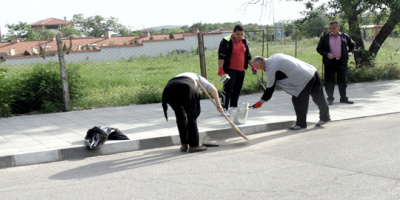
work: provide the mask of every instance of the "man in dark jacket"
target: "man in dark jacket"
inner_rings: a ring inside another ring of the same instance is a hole
[[[244,32],[244,28],[240,25],[236,25],[234,28],[233,33],[223,38],[220,44],[218,52],[218,64],[219,68],[218,71],[218,75],[221,76],[226,73],[230,76],[229,81],[224,84],[222,94],[221,94],[224,111],[227,116],[229,116],[228,111],[229,107],[237,107],[238,103],[239,96],[241,91],[244,80],[245,75],[245,71],[248,67],[249,62],[252,58],[250,53],[248,44],[247,40],[243,38]],[[253,72],[256,70],[254,67]]]
[[[321,37],[319,43],[317,47],[317,52],[323,56],[323,61],[325,68],[324,78],[325,80],[325,88],[327,95],[328,104],[332,106],[334,99],[333,95],[334,91],[335,79],[335,75],[337,75],[337,79],[340,96],[340,102],[342,103],[353,104],[354,102],[349,100],[346,94],[347,82],[348,60],[354,51],[355,45],[354,41],[345,33],[339,32],[340,28],[339,23],[334,21],[329,23],[329,27],[330,33],[325,35]]]

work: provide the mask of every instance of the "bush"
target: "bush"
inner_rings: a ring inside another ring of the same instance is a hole
[[[32,54],[28,51],[26,49],[23,54],[24,56],[28,56]]]
[[[41,112],[45,113],[65,111],[65,109],[61,78],[58,62],[50,62],[43,64],[36,64],[31,71],[26,71],[17,78],[13,80],[13,89],[11,97],[12,101],[11,106],[12,113],[17,114],[22,114],[32,112]],[[78,97],[79,80],[80,78],[77,72],[79,68],[78,66],[70,66],[67,70],[67,75],[69,86],[70,100]]]
[[[142,86],[136,93],[137,102],[140,104],[158,103],[161,102],[161,96],[162,92],[161,88],[156,87],[152,86]]]
[[[10,86],[10,82],[8,79],[7,74],[7,70],[4,68],[0,68],[0,117],[7,117],[11,116],[11,107],[12,99],[10,98],[12,93],[11,87]]]
[[[385,63],[387,64],[372,66],[356,67],[353,65],[349,66],[348,75],[348,83],[366,82],[382,80],[387,80],[400,79],[400,68],[399,68],[397,63]]]

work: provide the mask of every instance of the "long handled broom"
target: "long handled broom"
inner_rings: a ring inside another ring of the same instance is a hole
[[[236,131],[238,135],[242,137],[246,140],[249,141],[249,140],[244,133],[242,133],[239,129],[225,114],[225,113],[222,112],[222,114],[225,118],[230,124],[235,131]],[[202,89],[203,93],[205,93],[208,97],[218,109],[219,105],[216,104],[216,103],[208,93],[202,85],[198,80],[196,80],[201,89]]]

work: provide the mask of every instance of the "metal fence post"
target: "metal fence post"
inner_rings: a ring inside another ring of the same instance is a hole
[[[57,42],[57,46],[59,61],[61,76],[62,85],[63,89],[63,97],[66,111],[70,111],[71,110],[70,103],[70,99],[68,87],[68,83],[65,65],[64,53],[62,47],[62,45],[61,36],[59,32],[56,37]]]
[[[200,65],[201,75],[206,78],[207,78],[206,69],[205,55],[204,42],[203,34],[202,33],[198,33],[198,45],[199,51]]]
[[[297,28],[295,28],[295,56],[297,59],[297,47],[298,37],[297,32]]]
[[[264,38],[265,40],[265,33],[263,29],[262,31],[262,35],[263,33],[262,40],[262,55],[264,58],[264,52],[265,42]]]
[[[268,33],[268,27],[266,27],[266,40],[267,38],[266,42],[267,46],[266,44],[267,51],[266,56],[268,59],[269,55],[269,51],[268,38],[269,34]]]
[[[324,69],[323,58],[321,62],[322,64],[321,69],[322,73],[321,71],[322,77],[322,79],[325,81],[324,77],[325,79],[324,74]],[[325,31],[324,33],[325,29],[323,27],[322,37],[325,33]]]
[[[267,39],[268,35],[268,31],[267,32],[266,36],[264,30],[262,30],[263,32],[263,37],[262,52],[262,57],[264,57],[264,54],[265,40],[267,44],[267,48],[268,46],[268,37]],[[261,78],[263,84],[264,82],[264,71],[261,71],[262,75],[261,73]],[[265,38],[266,40],[263,39]],[[268,28],[266,29],[268,30]]]

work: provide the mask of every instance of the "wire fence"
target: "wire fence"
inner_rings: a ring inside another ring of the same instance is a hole
[[[136,36],[112,36],[105,32],[105,37],[97,38],[63,38],[46,41],[13,41],[9,43],[0,43],[0,56],[2,60],[0,67],[0,116],[9,116],[15,114],[40,113],[87,109],[103,107],[150,103],[157,103],[161,101],[161,93],[169,79],[182,72],[194,72],[203,75],[221,91],[222,87],[217,74],[218,68],[218,48],[222,38],[230,34],[232,29],[222,30],[211,32],[202,32],[166,34],[159,34],[153,35],[146,31]],[[302,33],[307,32],[322,35],[323,30],[312,28],[306,30],[285,28],[268,27],[264,30],[246,30],[245,37],[249,42],[249,46],[252,56],[261,56],[268,57],[276,53],[284,53],[298,58],[313,65],[321,72],[322,68],[322,57],[315,51],[320,37],[304,37]],[[247,69],[245,81],[242,93],[248,93],[262,91],[257,79],[251,76],[251,71]],[[386,53],[386,56],[394,58],[393,62],[400,62],[396,48],[385,44],[388,48],[382,47],[381,51]],[[399,38],[390,38],[398,45]],[[9,49],[4,54],[3,48]],[[64,61],[60,62],[60,56]]]

